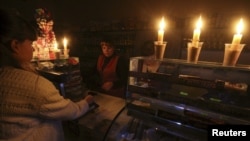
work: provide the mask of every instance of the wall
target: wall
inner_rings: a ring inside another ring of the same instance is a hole
[[[1,0],[0,3],[1,7],[14,7],[18,9],[28,17],[32,18],[34,10],[39,7],[44,7],[50,10],[54,17],[55,21],[61,24],[76,24],[78,25],[90,20],[117,20],[136,17],[139,18],[149,18],[153,20],[157,19],[162,16],[179,17],[184,17],[193,15],[196,16],[200,14],[219,13],[237,14],[241,16],[249,16],[249,8],[250,0],[187,0],[124,0],[108,0],[104,1],[98,0]]]
[[[249,23],[250,11],[249,7],[250,1],[248,0],[170,0],[107,0],[105,1],[97,0],[22,0],[1,0],[0,3],[1,7],[14,7],[20,10],[27,17],[32,20],[34,11],[35,8],[44,7],[51,11],[53,15],[55,23],[54,28],[58,38],[65,35],[72,36],[72,41],[75,37],[74,31],[81,31],[92,26],[97,23],[110,23],[120,21],[126,22],[130,20],[135,21],[148,21],[151,28],[149,31],[138,31],[135,41],[135,51],[138,51],[138,47],[142,44],[142,42],[149,39],[154,41],[157,37],[157,22],[163,15],[167,21],[168,19],[167,27],[164,40],[168,41],[166,56],[172,58],[183,57],[182,50],[185,46],[186,40],[192,37],[192,33],[194,22],[200,14],[202,15],[204,20],[204,26],[202,30],[201,38],[205,43],[205,47],[211,50],[215,50],[219,49],[222,50],[225,42],[231,42],[234,31],[235,22],[242,16],[246,25],[242,42],[246,44],[246,50],[249,50],[250,41],[250,21]],[[209,60],[209,54],[204,60]],[[77,42],[73,44],[77,47]]]

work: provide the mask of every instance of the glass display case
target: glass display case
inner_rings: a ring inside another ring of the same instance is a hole
[[[185,60],[175,59],[164,59],[158,60],[141,57],[134,57],[130,59],[130,66],[126,99],[126,108],[118,114],[106,136],[105,141],[112,141],[128,140],[145,141],[186,140],[195,141],[193,140],[202,141],[207,140],[207,129],[209,125],[250,125],[250,87],[250,66],[246,65],[237,65],[232,67],[222,66],[222,64],[217,62],[207,62],[189,63]]]

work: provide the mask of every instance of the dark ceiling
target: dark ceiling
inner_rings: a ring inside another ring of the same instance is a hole
[[[249,0],[104,0],[41,0],[0,0],[0,7],[8,7],[15,8],[21,11],[25,16],[29,18],[33,18],[35,8],[46,8],[51,12],[53,16],[55,21],[62,23],[76,23],[78,24],[87,20],[112,20],[137,17],[142,18],[158,18],[161,16],[184,16],[190,14],[199,14],[212,12],[235,12],[242,13],[248,16],[250,12],[249,8],[250,2]]]

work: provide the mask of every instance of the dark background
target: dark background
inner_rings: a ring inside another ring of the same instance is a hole
[[[17,9],[30,20],[34,20],[35,9],[40,8],[47,8],[52,14],[54,22],[54,29],[57,39],[60,40],[64,35],[70,38],[70,45],[74,55],[77,56],[85,56],[92,47],[87,47],[86,42],[96,42],[92,44],[97,48],[99,39],[92,36],[98,36],[99,32],[114,31],[119,32],[132,31],[135,33],[132,37],[133,43],[133,47],[128,56],[133,56],[140,55],[140,47],[146,40],[156,40],[157,38],[158,23],[162,16],[166,19],[167,25],[164,37],[164,40],[168,42],[165,57],[172,58],[185,58],[185,51],[186,41],[192,37],[194,26],[197,19],[201,14],[204,22],[202,29],[201,39],[204,43],[201,54],[200,59],[206,61],[222,61],[224,44],[232,41],[233,35],[235,32],[235,24],[243,17],[245,26],[243,33],[242,43],[246,44],[243,55],[239,58],[239,61],[245,64],[250,64],[248,57],[244,53],[250,51],[250,7],[250,0],[104,0],[20,0],[1,0],[0,3],[1,7],[8,7]]]
[[[38,0],[1,0],[0,3],[1,7],[9,7],[18,9],[22,13],[28,18],[32,19],[34,14],[34,10],[38,8],[47,8],[52,14],[55,22],[55,26],[62,26],[66,28],[71,28],[75,26],[79,26],[84,25],[90,21],[111,21],[133,19],[133,18],[142,19],[149,19],[156,24],[158,19],[164,16],[165,18],[172,17],[176,18],[197,17],[200,15],[207,16],[205,15],[220,14],[227,16],[232,16],[232,19],[242,17],[249,17],[250,13],[250,0],[104,0]]]

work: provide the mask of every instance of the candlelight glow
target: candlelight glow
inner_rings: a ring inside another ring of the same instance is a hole
[[[163,16],[162,19],[159,25],[158,36],[158,40],[161,44],[162,43],[164,38],[164,34],[165,22]]]
[[[164,30],[165,27],[165,23],[164,18],[163,16],[159,25],[160,29],[160,30]]]
[[[199,19],[196,24],[196,28],[199,29],[202,27],[202,22],[201,17],[200,15]]]
[[[243,29],[243,20],[241,18],[240,21],[237,26],[237,33],[240,34],[241,34],[241,33]]]
[[[236,45],[241,43],[240,42],[242,37],[241,31],[242,33],[243,27],[243,21],[241,18],[237,26],[236,27],[237,32],[238,33],[234,34],[232,42],[232,44]]]
[[[196,24],[196,28],[194,29],[193,38],[193,42],[199,42],[200,34],[201,31],[200,30],[202,26],[202,24],[201,15],[200,17]]]
[[[64,49],[65,48],[67,48],[68,41],[65,37],[63,40]]]

